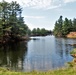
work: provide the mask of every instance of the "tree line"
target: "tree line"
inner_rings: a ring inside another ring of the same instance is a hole
[[[73,19],[73,20],[66,18],[63,20],[63,16],[60,16],[58,20],[55,22],[55,26],[53,31],[54,35],[60,37],[64,36],[64,37],[68,34],[70,33],[68,32],[75,32],[76,30],[76,18]]]
[[[39,29],[41,28],[34,28],[31,32],[31,36],[41,36],[52,35],[52,31],[50,30],[46,30],[45,28]]]

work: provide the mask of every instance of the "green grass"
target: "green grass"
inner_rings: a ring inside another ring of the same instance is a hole
[[[42,72],[33,71],[31,72],[16,72],[5,70],[7,69],[0,68],[0,75],[76,75],[76,69],[72,68],[64,69],[65,68],[61,69],[52,71]]]
[[[76,54],[76,48],[75,48],[69,53],[72,54]]]

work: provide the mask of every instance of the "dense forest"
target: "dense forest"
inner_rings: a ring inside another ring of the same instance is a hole
[[[74,18],[73,20],[66,18],[63,20],[63,16],[60,16],[58,20],[55,22],[55,26],[53,31],[54,35],[60,37],[64,37],[62,36],[66,37],[67,34],[71,32],[75,32],[76,30],[76,19]]]
[[[4,1],[0,2],[0,42],[7,42],[13,40],[19,40],[20,38],[20,37],[24,36],[27,32],[27,31],[29,28],[28,27],[24,22],[23,18],[21,14],[22,14],[22,9],[20,5],[16,2],[12,1],[13,2],[9,3],[3,0]]]

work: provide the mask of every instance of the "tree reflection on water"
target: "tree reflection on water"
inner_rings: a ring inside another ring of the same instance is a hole
[[[27,45],[26,47],[27,43],[25,42],[21,42],[19,43],[12,43],[5,45],[1,46],[0,49],[0,66],[2,67],[6,67],[12,70],[18,71],[22,71],[23,67],[23,64],[24,58],[27,54]]]

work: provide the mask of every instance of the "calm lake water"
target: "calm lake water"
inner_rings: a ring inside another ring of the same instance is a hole
[[[67,44],[73,44],[75,43],[76,45],[76,39],[72,39],[60,38],[56,38],[53,36],[47,36],[45,37],[30,37],[35,39],[33,40],[31,40],[27,42],[26,41],[24,42],[17,43],[6,45],[0,47],[0,66],[3,67],[7,67],[13,70],[18,71],[34,71],[32,70],[44,71],[51,70],[63,67],[67,62],[72,61],[73,58],[70,56],[70,52],[74,47]]]

